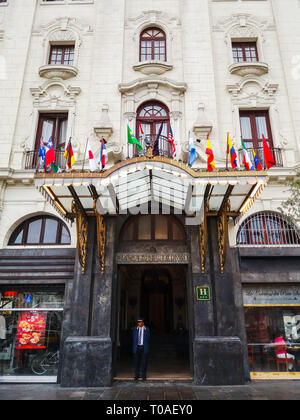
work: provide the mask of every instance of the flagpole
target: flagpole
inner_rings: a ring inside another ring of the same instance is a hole
[[[87,147],[89,138],[87,138],[86,143],[86,145],[84,155],[82,167],[82,171],[83,173],[85,161],[86,157]]]
[[[226,170],[228,170],[228,158],[229,144],[228,145],[229,132],[227,132],[227,137],[226,152]]]

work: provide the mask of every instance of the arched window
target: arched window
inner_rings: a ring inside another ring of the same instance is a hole
[[[164,32],[158,28],[152,27],[148,28],[141,33],[140,40],[140,61],[142,62],[150,60],[158,60],[163,62],[167,61],[166,48],[166,36]]]
[[[295,226],[288,222],[282,215],[271,212],[261,212],[251,216],[244,221],[239,230],[237,237],[237,244],[240,245],[300,245],[300,236]]]
[[[121,241],[143,241],[152,240],[175,241],[185,241],[185,234],[184,229],[179,221],[174,216],[168,215],[139,215],[131,217],[121,231],[120,238]]]
[[[33,218],[28,219],[15,229],[9,240],[9,245],[69,245],[71,242],[69,230],[61,220],[57,218],[49,216],[38,216]]]
[[[157,155],[165,157],[172,157],[172,149],[171,144],[168,140],[168,136],[170,125],[169,109],[165,105],[157,101],[151,101],[143,104],[137,109],[137,120],[136,133],[138,133],[138,138],[144,149],[148,146],[154,147],[158,134],[160,134],[157,144]]]
[[[161,133],[162,135],[167,137],[170,124],[169,110],[165,105],[160,102],[156,101],[151,101],[145,103],[138,108],[137,115],[137,128],[136,132],[139,133],[139,138],[142,134],[154,136],[158,134],[162,123],[163,127]]]

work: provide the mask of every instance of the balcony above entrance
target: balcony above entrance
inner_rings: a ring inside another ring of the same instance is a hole
[[[150,160],[145,157],[138,157],[117,164],[108,170],[100,172],[80,172],[76,171],[52,174],[40,173],[35,174],[35,185],[60,213],[64,217],[72,220],[75,216],[73,206],[77,205],[85,216],[92,216],[96,214],[107,215],[126,214],[130,212],[134,214],[151,209],[152,204],[172,208],[190,217],[198,216],[198,224],[202,223],[204,213],[208,216],[220,216],[226,210],[227,216],[236,217],[245,213],[252,205],[267,183],[267,172],[226,171],[210,173],[205,171],[196,171],[183,164],[167,158],[157,157]]]

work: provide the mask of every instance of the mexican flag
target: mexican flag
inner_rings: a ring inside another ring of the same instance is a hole
[[[246,147],[244,143],[243,138],[241,138],[241,140],[243,151],[243,164],[246,168],[248,171],[252,170],[256,170],[255,169],[252,162],[251,161]]]
[[[139,142],[135,137],[130,128],[128,124],[127,127],[127,140],[129,144],[135,144],[137,147],[140,152],[143,148],[141,144]]]

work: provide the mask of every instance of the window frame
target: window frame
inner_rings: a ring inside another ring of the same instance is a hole
[[[268,134],[267,137],[265,136],[270,148],[274,148],[273,138],[272,134],[270,118],[268,110],[262,110],[258,111],[252,110],[239,110],[239,119],[240,125],[241,135],[247,148],[247,143],[252,143],[254,149],[261,149],[263,146],[258,143],[262,143],[262,137],[261,140],[258,136],[256,121],[256,117],[260,117],[264,116],[266,120],[266,125]],[[250,117],[250,122],[252,135],[252,139],[248,139],[243,137],[241,121],[241,117]]]
[[[10,236],[8,243],[9,246],[59,246],[57,245],[63,246],[67,246],[71,245],[71,235],[69,230],[65,223],[60,219],[53,216],[47,215],[37,216],[30,218],[26,220],[17,227]],[[56,239],[55,243],[43,242],[45,235],[45,228],[47,219],[54,220],[59,224],[57,224]],[[42,220],[39,236],[39,242],[35,243],[27,243],[28,237],[29,225],[33,222],[38,220]],[[63,228],[65,228],[68,234],[70,239],[69,243],[62,243],[62,236]],[[21,243],[15,243],[16,239],[23,230]]]
[[[156,61],[167,62],[167,39],[166,34],[164,30],[158,27],[148,27],[142,31],[140,35],[139,52],[139,60],[141,63],[149,61]],[[164,59],[158,59],[160,60],[155,59],[155,42],[157,41],[163,41],[164,43]],[[151,59],[142,59],[142,42],[146,42],[147,41],[151,41]],[[160,37],[154,37],[156,36],[148,37],[143,37],[146,32],[149,31],[155,31],[153,30],[158,31],[163,35]]]
[[[75,58],[75,43],[65,44],[60,44],[50,43],[50,48],[48,60],[48,65],[53,65],[53,66],[57,65],[68,66],[74,66]],[[62,49],[61,62],[51,63],[52,56],[53,50],[54,48],[58,48]],[[73,57],[72,64],[69,63],[67,64],[64,63],[64,57],[65,59],[66,50],[69,48],[73,48]]]
[[[160,214],[154,215],[155,214],[145,215],[140,214],[135,216],[130,217],[125,223],[122,228],[120,232],[120,241],[126,243],[131,243],[135,241],[142,242],[148,242],[148,241],[181,243],[186,242],[186,234],[184,228],[180,222],[173,216]],[[167,229],[168,235],[167,239],[156,239],[155,235],[156,233],[156,216],[164,216],[168,218],[168,227]],[[139,220],[143,217],[151,217],[151,223],[150,227],[151,231],[150,239],[139,239]],[[176,224],[178,228],[182,231],[183,239],[173,239],[173,224]],[[124,235],[131,225],[133,225],[133,232],[132,239],[128,239],[124,238]]]
[[[63,121],[67,121],[69,123],[69,118],[68,112],[61,112],[59,113],[40,113],[39,116],[38,121],[36,138],[35,145],[35,150],[39,150],[40,146],[40,142],[43,129],[43,124],[46,119],[54,121],[52,132],[52,142],[55,149],[64,149],[68,138],[65,139],[65,143],[57,143],[60,136]],[[49,139],[44,139],[45,142],[48,142]]]
[[[170,125],[170,116],[168,107],[162,103],[158,101],[149,101],[144,103],[140,106],[139,107],[137,111],[136,126],[136,133],[139,133],[138,137],[142,136],[141,135],[140,128],[140,123],[141,125],[145,124],[150,125],[150,135],[152,135],[153,136],[157,134],[156,130],[157,124],[161,124],[163,122],[167,124],[167,133],[169,133]],[[155,106],[159,106],[160,107],[166,112],[166,116],[160,116],[156,118],[154,115],[148,117],[142,116],[140,115],[143,109],[150,106],[155,107]]]
[[[234,64],[245,63],[250,63],[259,62],[259,56],[258,52],[257,41],[232,41],[232,50],[233,60]],[[248,60],[246,54],[246,47],[248,46],[255,46],[256,59],[255,61],[251,60]],[[242,49],[243,59],[242,61],[235,61],[235,58],[233,54],[235,48],[240,48]]]
[[[259,212],[250,216],[243,222],[238,231],[237,236],[237,246],[274,246],[291,245],[295,246],[300,245],[300,234],[296,226],[291,224],[283,215],[273,212]],[[270,240],[270,231],[271,233],[270,224],[272,222],[280,223],[280,230],[277,231],[280,235],[280,240],[275,242]],[[260,238],[264,237],[264,241],[257,241],[254,236],[255,228],[253,226],[253,222],[260,223]],[[293,240],[289,241],[286,231],[289,230]],[[244,237],[246,241],[241,241]]]

